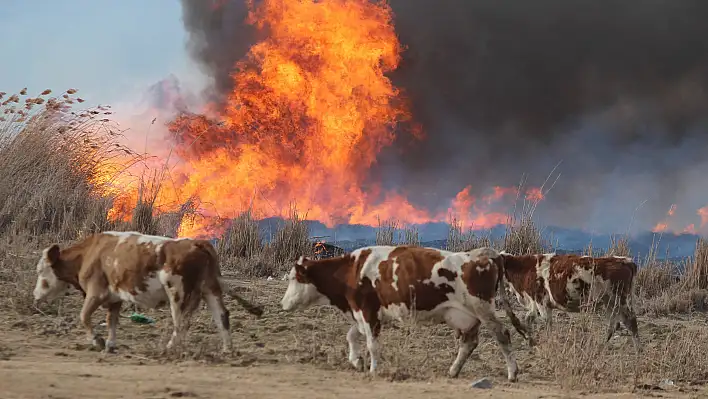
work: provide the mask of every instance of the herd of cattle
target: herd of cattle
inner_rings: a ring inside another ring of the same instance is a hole
[[[458,354],[449,370],[450,377],[456,377],[478,343],[479,328],[482,324],[492,331],[504,356],[510,381],[516,381],[518,368],[510,343],[510,334],[494,313],[496,296],[516,331],[533,346],[531,327],[538,316],[550,328],[552,309],[576,313],[589,299],[606,307],[608,314],[607,341],[611,338],[621,322],[631,333],[636,350],[640,350],[636,316],[632,308],[632,288],[637,266],[630,258],[545,254],[517,256],[485,247],[459,252],[412,246],[369,246],[332,258],[316,260],[303,256],[296,260],[288,276],[289,282],[281,301],[282,309],[289,311],[316,305],[332,305],[340,310],[352,324],[346,336],[349,347],[349,360],[359,371],[365,367],[360,342],[363,335],[370,358],[369,372],[375,373],[379,356],[378,338],[383,320],[398,320],[412,314],[420,321],[445,322],[455,330],[459,345]],[[85,296],[80,318],[88,340],[109,352],[116,348],[116,329],[122,302],[126,301],[152,309],[169,302],[174,327],[168,350],[184,339],[192,315],[204,299],[222,338],[224,352],[230,352],[232,347],[228,309],[224,305],[223,297],[227,288],[222,279],[217,253],[211,243],[205,240],[183,239],[144,235],[136,232],[107,232],[92,235],[62,250],[56,243],[45,249],[37,265],[38,278],[34,292],[35,301],[51,301],[74,287]],[[94,333],[90,316],[100,307],[107,309],[107,340]],[[515,315],[506,297],[510,291],[527,310],[523,323]],[[251,313],[260,315],[263,310],[230,292]]]

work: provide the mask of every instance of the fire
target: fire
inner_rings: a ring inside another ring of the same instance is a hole
[[[698,229],[695,223],[688,224],[683,229],[677,230],[670,228],[670,219],[674,216],[677,207],[676,204],[672,204],[664,219],[655,225],[652,231],[656,233],[662,233],[672,231],[674,235],[685,234],[699,234],[700,230],[704,230],[707,225],[708,227],[708,205],[698,209],[696,213],[701,219]]]
[[[672,204],[669,209],[664,220],[656,224],[652,230],[652,232],[658,233],[660,232],[664,232],[667,230],[669,221],[674,214],[676,210],[676,204]]]
[[[410,223],[444,221],[452,211],[469,226],[489,227],[506,221],[505,214],[488,211],[494,202],[517,194],[517,189],[497,187],[487,196],[476,200],[467,186],[452,200],[448,209],[433,213],[417,208],[406,199],[406,193],[383,191],[368,174],[381,149],[393,142],[397,125],[412,118],[398,90],[384,74],[397,68],[402,50],[395,33],[391,10],[386,2],[365,0],[263,0],[256,6],[249,0],[250,13],[248,21],[262,31],[264,39],[252,47],[246,58],[237,63],[233,79],[233,88],[223,106],[210,105],[206,115],[181,115],[168,124],[175,145],[173,158],[179,160],[169,167],[169,182],[161,184],[154,202],[160,212],[174,212],[189,200],[198,199],[197,207],[205,217],[185,219],[179,227],[179,236],[193,236],[215,232],[208,217],[231,218],[248,209],[261,216],[279,216],[294,200],[298,209],[306,211],[308,219],[316,219],[330,226],[339,223],[377,224],[378,219],[394,218]],[[140,189],[135,180],[115,179],[116,190],[126,194],[119,198],[108,216],[112,219],[128,219],[140,196]],[[535,188],[526,193],[526,199],[537,202],[543,199],[542,190]]]

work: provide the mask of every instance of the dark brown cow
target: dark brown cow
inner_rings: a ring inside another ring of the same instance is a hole
[[[350,363],[362,371],[364,364],[358,340],[363,334],[371,359],[369,371],[375,373],[379,354],[378,339],[382,320],[400,320],[414,309],[418,320],[444,321],[455,329],[460,340],[458,355],[449,370],[450,377],[456,377],[478,343],[478,332],[481,324],[492,330],[506,361],[509,381],[516,381],[517,363],[511,350],[509,332],[495,316],[494,298],[501,283],[501,275],[497,262],[501,263],[498,253],[488,248],[456,253],[430,248],[403,246],[372,246],[358,249],[349,254],[330,259],[316,260],[301,257],[290,271],[288,287],[280,303],[285,311],[300,309],[313,305],[333,305],[347,315],[352,324],[347,336]],[[511,317],[516,317],[506,303]]]
[[[91,316],[101,306],[108,310],[107,319],[108,339],[105,343],[105,351],[112,351],[116,345],[116,329],[122,302],[127,301],[152,309],[169,301],[174,327],[173,335],[166,348],[170,348],[181,340],[188,329],[191,316],[204,298],[222,337],[224,351],[230,351],[232,343],[229,328],[229,311],[225,308],[223,300],[224,285],[222,280],[216,252],[209,241],[151,236],[133,232],[107,232],[92,235],[73,245],[63,249],[55,244],[45,249],[37,265],[38,278],[34,292],[35,301],[49,301],[63,294],[72,286],[81,291],[85,298],[80,318],[88,339],[98,346],[103,346],[103,339],[92,331]],[[252,306],[245,306],[251,313],[260,314],[260,310]],[[243,304],[248,305],[242,297],[236,299]]]
[[[635,347],[639,352],[640,346],[636,317],[632,308],[632,292],[634,278],[637,272],[637,266],[631,258],[615,256],[603,257],[593,257],[568,254],[561,255],[549,254],[515,256],[502,252],[506,284],[526,310],[525,324],[529,327],[535,320],[537,313],[549,328],[552,323],[552,310],[556,309],[568,312],[579,312],[581,304],[584,300],[608,307],[609,323],[607,331],[607,341],[611,338],[621,322],[632,334]]]

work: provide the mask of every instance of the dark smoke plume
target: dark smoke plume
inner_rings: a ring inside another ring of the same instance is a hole
[[[633,226],[650,228],[674,202],[678,203],[677,218],[695,221],[695,209],[708,204],[708,175],[699,171],[708,169],[708,13],[707,0],[441,0],[390,0],[400,41],[406,47],[400,67],[390,76],[411,101],[413,114],[428,137],[423,144],[402,133],[394,146],[385,151],[372,175],[409,193],[412,200],[429,207],[446,206],[446,200],[469,183],[477,193],[494,185],[515,185],[523,173],[530,174],[530,183],[540,183],[559,160],[562,176],[542,208],[544,222],[605,230],[626,229],[635,206],[648,199]],[[255,39],[253,29],[242,23],[247,11],[242,0],[233,0],[218,9],[197,0],[184,0],[185,25],[191,34],[191,53],[208,68],[218,93],[230,88],[229,73]]]
[[[708,2],[687,0],[677,1],[612,0],[594,1],[535,0],[531,1],[491,0],[453,1],[391,0],[399,40],[408,46],[403,62],[392,78],[404,89],[413,102],[413,112],[436,147],[416,146],[399,157],[385,159],[381,172],[394,171],[393,179],[421,191],[438,180],[434,190],[448,196],[462,182],[481,188],[494,184],[513,184],[523,172],[530,172],[532,181],[540,182],[560,159],[563,176],[543,208],[547,222],[608,228],[627,227],[631,211],[646,198],[646,216],[656,218],[665,213],[670,203],[685,200],[695,182],[686,174],[708,160],[706,128],[708,69]],[[704,204],[680,206],[690,214]]]
[[[248,9],[245,0],[181,0],[183,12],[183,24],[190,35],[187,47],[190,54],[205,70],[214,80],[212,90],[208,95],[214,100],[220,100],[232,87],[231,74],[237,61],[244,57],[257,38],[255,27],[245,23],[248,13]]]

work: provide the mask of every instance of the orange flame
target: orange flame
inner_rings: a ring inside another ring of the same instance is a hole
[[[518,190],[511,188],[494,187],[494,192],[478,201],[467,187],[454,198],[446,211],[432,213],[413,206],[403,193],[383,191],[379,185],[367,183],[367,174],[382,148],[393,143],[395,127],[411,117],[397,89],[384,74],[398,67],[401,49],[393,26],[391,9],[385,1],[355,0],[262,0],[257,7],[249,0],[249,21],[264,33],[265,39],[253,46],[245,59],[237,63],[232,90],[222,108],[210,105],[208,113],[214,117],[181,115],[168,126],[177,142],[175,154],[181,161],[171,167],[169,184],[162,184],[155,203],[160,212],[175,211],[189,199],[199,198],[198,208],[208,217],[186,218],[179,227],[179,236],[194,236],[219,230],[209,223],[209,216],[231,218],[248,209],[262,216],[279,216],[292,200],[307,213],[307,218],[319,220],[329,226],[339,223],[376,224],[378,219],[394,218],[411,223],[444,221],[450,212],[456,212],[467,226],[489,227],[506,221],[506,215],[489,209],[493,204]],[[137,183],[121,180],[114,183],[126,194],[117,201],[109,216],[113,220],[128,219],[139,197]],[[526,192],[526,198],[535,201],[543,200],[542,190],[535,188]],[[420,140],[422,133],[414,129],[413,135]]]
[[[669,219],[675,214],[676,208],[676,204],[672,204],[664,220],[656,224],[652,230],[654,232],[671,232],[675,235],[684,234],[697,234],[706,233],[705,229],[708,224],[708,205],[698,209],[696,213],[700,218],[700,224],[692,223],[688,224],[682,229],[671,229],[669,226]]]
[[[676,204],[672,204],[669,209],[664,220],[656,224],[652,230],[652,232],[658,233],[662,233],[666,231],[668,227],[669,220],[674,214],[676,210]]]

